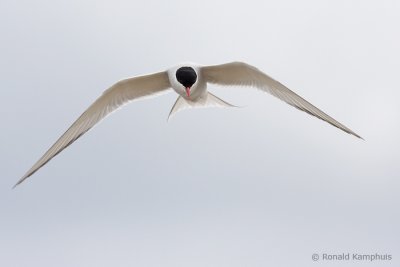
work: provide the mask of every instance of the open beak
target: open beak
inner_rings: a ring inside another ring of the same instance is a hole
[[[186,87],[185,91],[186,90],[187,97],[190,98],[190,87]]]

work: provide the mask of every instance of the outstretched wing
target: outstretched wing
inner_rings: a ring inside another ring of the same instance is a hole
[[[109,114],[128,102],[142,97],[156,94],[166,90],[170,87],[167,71],[158,73],[121,80],[103,93],[70,127],[56,142],[28,171],[16,184],[14,187],[21,183],[43,166],[55,156],[71,144]]]
[[[327,122],[336,127],[361,139],[363,138],[319,109],[277,81],[273,79],[256,68],[245,63],[239,62],[233,62],[226,64],[202,67],[201,71],[203,76],[206,80],[208,82],[221,85],[228,85],[249,86],[254,87],[271,94],[296,108]]]

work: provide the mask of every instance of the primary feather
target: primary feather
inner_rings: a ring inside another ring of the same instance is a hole
[[[207,82],[222,85],[251,86],[269,93],[292,106],[307,113],[327,122],[332,125],[350,134],[362,139],[363,138],[344,125],[340,123],[327,114],[310,103],[306,100],[289,89],[285,86],[254,67],[245,63],[239,62],[233,62],[221,65],[207,66],[202,68],[202,73]]]
[[[158,73],[121,80],[103,93],[69,128],[56,142],[28,171],[15,185],[14,187],[21,183],[26,179],[33,174],[55,156],[75,141],[113,111],[130,101],[161,92],[169,88],[170,86],[167,71]]]

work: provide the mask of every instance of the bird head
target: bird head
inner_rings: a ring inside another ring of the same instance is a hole
[[[197,74],[195,70],[191,67],[185,66],[184,67],[180,67],[176,72],[176,78],[181,85],[185,88],[187,98],[189,98],[190,100],[191,89],[194,83],[195,84],[197,80]]]

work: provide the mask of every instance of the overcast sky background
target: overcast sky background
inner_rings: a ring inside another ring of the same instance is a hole
[[[354,266],[354,262],[312,262],[312,253],[336,253],[393,254],[391,262],[362,262],[363,266],[399,266],[400,236],[400,174],[400,107],[399,103],[400,37],[400,1],[394,1],[163,1],[45,1],[1,0],[0,5],[0,111],[1,117],[0,146],[1,175],[0,186],[0,266],[60,267],[79,266],[260,266]],[[180,113],[169,123],[165,121],[176,97],[174,92],[149,100],[132,103],[107,118],[15,190],[10,188],[101,93],[119,79],[163,70],[179,62],[191,61],[203,64],[217,64],[238,60],[257,66],[365,138],[359,140],[266,94],[247,89],[209,87],[210,91],[227,101],[245,108],[188,110]]]

